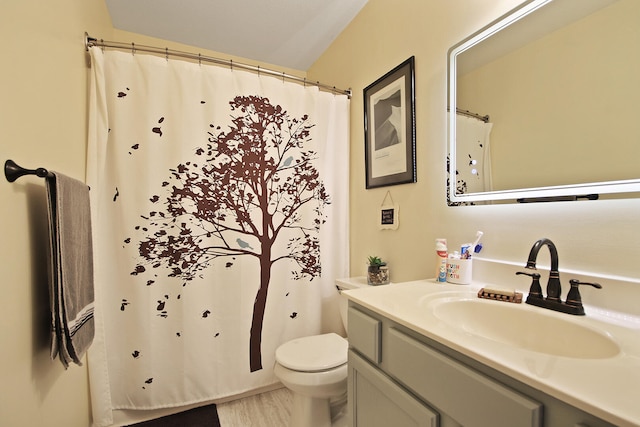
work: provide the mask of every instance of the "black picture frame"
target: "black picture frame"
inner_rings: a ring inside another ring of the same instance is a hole
[[[366,189],[400,184],[416,182],[415,129],[415,60],[413,55],[363,90],[364,116]]]

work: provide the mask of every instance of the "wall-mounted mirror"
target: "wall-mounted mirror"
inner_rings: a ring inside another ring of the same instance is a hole
[[[449,200],[451,205],[521,201],[571,200],[578,198],[637,197],[640,193],[640,0],[529,0],[449,50]]]

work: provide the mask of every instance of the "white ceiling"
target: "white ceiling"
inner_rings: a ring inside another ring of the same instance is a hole
[[[306,71],[365,5],[368,0],[105,0],[115,28],[154,37],[293,69]]]

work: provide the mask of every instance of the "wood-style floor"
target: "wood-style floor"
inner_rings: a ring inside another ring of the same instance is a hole
[[[164,417],[129,426],[130,427],[290,427],[289,422],[293,400],[292,394],[286,387],[276,390],[217,405],[207,405]],[[348,419],[346,412],[346,395],[342,398],[336,400],[332,411],[338,411],[333,420],[332,427],[348,427]]]
[[[217,405],[218,415],[221,427],[286,427],[290,418],[292,399],[291,392],[285,388],[281,388],[276,390],[230,402]]]

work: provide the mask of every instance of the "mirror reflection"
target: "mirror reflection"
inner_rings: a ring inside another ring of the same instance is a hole
[[[620,188],[601,183],[630,182],[635,192],[640,181],[640,121],[638,117],[640,101],[640,0],[556,0],[551,2],[529,1],[518,12],[524,15],[527,7],[534,9],[512,25],[503,25],[489,35],[482,31],[456,46],[450,52],[450,90],[450,106],[455,106],[459,114],[451,114],[451,170],[457,170],[454,199],[470,200],[515,199],[528,196],[581,195],[592,192],[602,195],[611,191],[620,192]],[[477,117],[489,116],[487,124]]]

